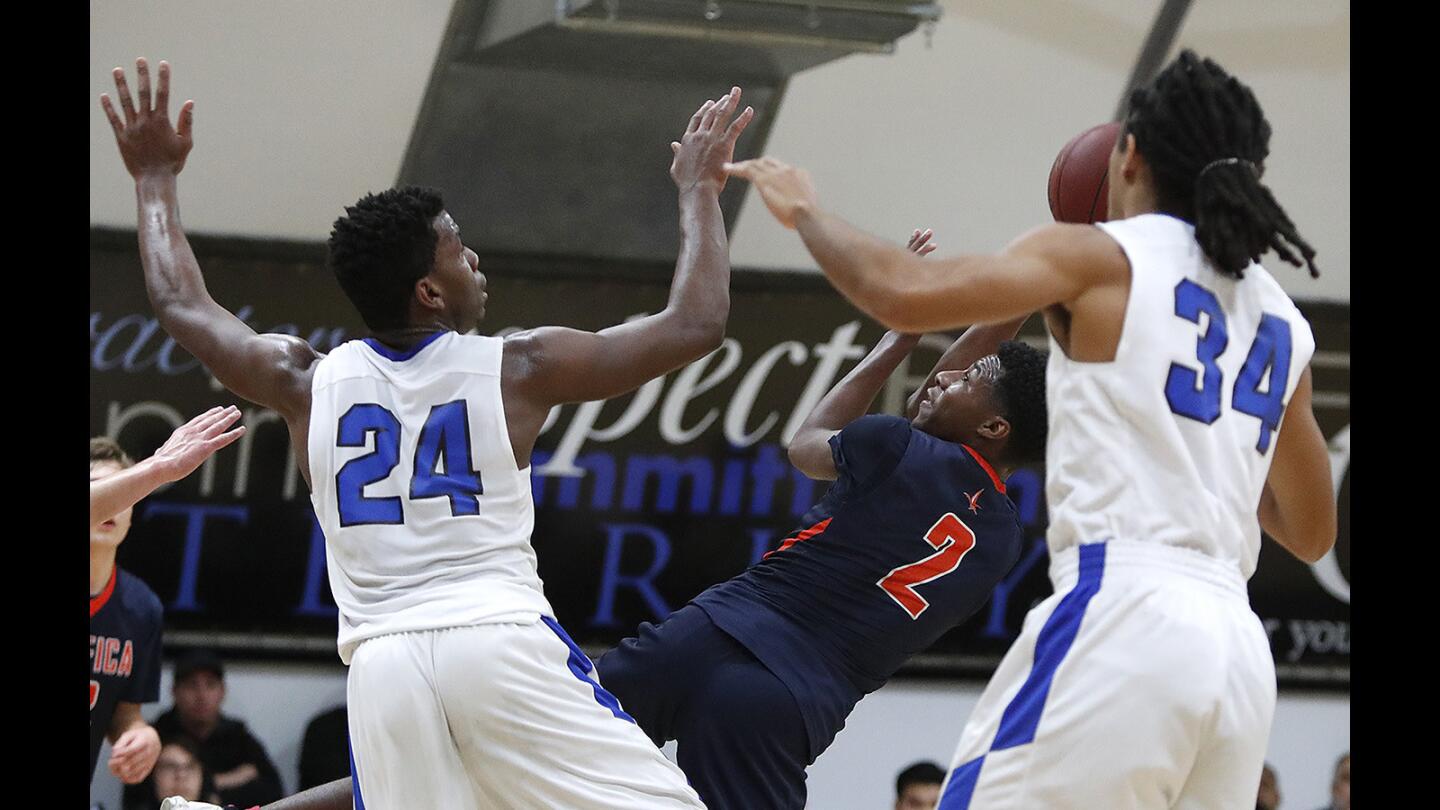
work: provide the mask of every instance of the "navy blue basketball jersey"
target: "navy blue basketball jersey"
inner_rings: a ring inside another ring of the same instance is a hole
[[[158,701],[161,669],[161,636],[163,612],[161,602],[145,583],[120,569],[117,564],[104,590],[90,598],[90,755],[92,779],[102,742],[108,732],[116,704],[121,701],[139,704]]]
[[[844,718],[862,696],[879,688],[911,655],[924,650],[986,603],[993,589],[1018,560],[1024,537],[1018,514],[995,470],[971,448],[931,436],[895,416],[869,415],[853,422],[830,440],[838,477],[827,493],[777,549],[739,576],[708,589],[694,600],[719,627],[742,643],[794,690],[807,718],[817,756],[843,725]]]

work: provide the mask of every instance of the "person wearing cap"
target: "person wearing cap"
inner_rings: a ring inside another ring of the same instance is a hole
[[[226,695],[223,661],[211,651],[195,650],[186,653],[177,661],[172,689],[173,707],[155,720],[154,727],[165,740],[185,733],[199,743],[200,759],[206,769],[213,774],[216,791],[223,803],[246,807],[267,803],[282,798],[284,790],[277,770],[261,742],[253,736],[241,720],[223,715],[220,710]],[[126,803],[128,807],[136,788],[127,788]]]

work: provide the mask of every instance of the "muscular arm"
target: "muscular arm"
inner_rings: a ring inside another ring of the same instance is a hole
[[[1070,307],[1092,288],[1128,283],[1129,265],[1117,243],[1097,227],[1061,224],[1046,225],[1025,234],[998,254],[962,256],[924,261],[821,210],[809,174],[769,157],[725,165],[726,172],[749,180],[780,224],[796,229],[815,260],[835,287],[860,309],[889,328],[911,333],[942,330],[968,324],[1001,322],[1058,304]]]
[[[1312,371],[1306,368],[1289,403],[1276,443],[1275,454],[1259,505],[1259,520],[1264,531],[1298,558],[1308,563],[1314,563],[1323,557],[1334,544],[1338,529],[1337,509],[1326,443],[1312,412]]]
[[[712,188],[685,191],[680,198],[681,247],[667,305],[661,312],[592,333],[563,327],[543,327],[507,337],[505,352],[523,361],[517,365],[528,397],[545,406],[562,403],[604,399],[624,394],[717,348],[723,339],[729,308],[729,271],[728,244],[717,194]]]
[[[147,293],[160,324],[179,344],[201,361],[223,386],[244,399],[271,408],[288,417],[308,411],[308,374],[319,355],[303,340],[289,335],[259,334],[219,304],[208,293],[199,266],[180,223],[175,173],[149,173],[136,177],[139,241]]]
[[[114,132],[123,162],[136,183],[138,235],[147,293],[162,327],[207,367],[225,387],[245,399],[275,409],[288,418],[308,412],[309,372],[318,355],[305,341],[286,335],[260,335],[214,301],[206,289],[198,263],[180,224],[177,179],[192,146],[193,102],[183,104],[177,128],[168,119],[169,65],[161,61],[158,87],[152,105],[148,64],[142,59],[137,60],[138,94],[133,100],[122,69],[114,69],[118,101],[124,113],[123,121],[107,94],[100,100]]]
[[[681,244],[667,306],[661,312],[593,333],[561,327],[546,327],[515,334],[505,341],[506,372],[527,404],[547,408],[554,404],[605,399],[618,396],[707,354],[722,343],[729,310],[729,272],[728,241],[718,197],[727,179],[721,167],[733,153],[735,142],[754,114],[750,107],[730,121],[741,97],[738,86],[717,102],[706,102],[694,115],[680,141],[671,143],[674,159],[670,172],[678,188]]]
[[[1061,224],[1042,226],[1022,236],[998,254],[922,260],[852,226],[837,217],[817,209],[805,208],[797,215],[796,225],[809,251],[836,288],[862,310],[890,328],[911,332],[937,331],[966,324],[1009,321],[1054,304],[1070,305],[1092,286],[1129,271],[1117,244],[1096,227]]]
[[[263,806],[260,810],[350,810],[353,806],[352,778],[346,778],[305,790],[295,795]]]
[[[996,352],[1002,342],[1013,339],[1029,316],[1023,316],[998,324],[976,324],[965,331],[943,354],[929,373],[924,383],[908,398],[906,406],[906,417],[911,420],[915,417],[927,389],[935,383],[937,377],[941,372],[966,369],[981,358]]]
[[[915,346],[920,336],[892,332],[885,334],[868,355],[821,399],[792,437],[788,452],[791,463],[808,477],[818,480],[835,480],[838,474],[829,443],[831,437],[851,422],[865,415],[884,383]]]

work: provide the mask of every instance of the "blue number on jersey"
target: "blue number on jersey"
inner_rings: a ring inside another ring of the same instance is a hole
[[[1197,358],[1204,368],[1203,381],[1194,370],[1173,362],[1166,381],[1166,395],[1173,412],[1208,424],[1217,419],[1221,411],[1222,373],[1215,361],[1228,345],[1228,337],[1225,315],[1216,296],[1211,291],[1185,278],[1175,288],[1175,315],[1199,325],[1201,311],[1209,317],[1205,333],[1197,339]],[[1197,389],[1197,380],[1202,383]]]
[[[401,426],[391,411],[373,402],[353,405],[340,419],[337,431],[337,447],[365,447],[367,433],[375,432],[375,448],[371,453],[352,459],[341,467],[336,477],[338,509],[342,526],[404,523],[401,497],[365,497],[364,486],[386,479],[397,464]],[[478,495],[484,493],[479,472],[472,469],[467,409],[464,399],[433,407],[422,429],[416,451],[409,493],[412,500],[448,496],[453,516],[479,515]]]
[[[466,403],[463,399],[433,407],[421,432],[416,452],[410,495],[411,500],[448,496],[452,515],[479,515],[478,495],[484,493],[479,473],[471,468],[470,440]],[[439,471],[442,462],[444,472]]]
[[[378,404],[362,403],[352,406],[339,420],[337,431],[337,447],[365,447],[367,433],[375,433],[374,449],[371,453],[352,459],[340,468],[336,476],[337,498],[341,526],[369,524],[403,524],[403,513],[400,497],[366,497],[363,492],[365,486],[386,478],[398,462],[400,424],[392,413]]]
[[[1173,412],[1208,424],[1214,422],[1221,410],[1222,372],[1215,362],[1228,343],[1225,315],[1214,293],[1185,278],[1176,287],[1176,315],[1199,325],[1198,313],[1204,311],[1209,317],[1209,327],[1197,341],[1197,358],[1204,368],[1203,384],[1197,391],[1195,384],[1199,376],[1196,372],[1177,363],[1172,363],[1166,386],[1166,395]],[[1284,395],[1287,386],[1292,347],[1290,324],[1283,318],[1265,312],[1232,392],[1232,407],[1239,412],[1260,418],[1261,426],[1256,448],[1263,456],[1269,450],[1273,433],[1278,429],[1285,407]],[[1259,385],[1268,378],[1268,389],[1262,392]]]
[[[1262,455],[1268,451],[1273,433],[1277,430],[1285,409],[1284,395],[1288,378],[1292,349],[1290,324],[1282,318],[1267,313],[1262,316],[1255,341],[1237,378],[1232,395],[1232,405],[1237,411],[1257,417],[1262,421],[1256,448]],[[1258,388],[1267,375],[1268,369],[1268,390],[1262,393]]]

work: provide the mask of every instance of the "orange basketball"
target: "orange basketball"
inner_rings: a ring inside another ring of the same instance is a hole
[[[1119,136],[1121,123],[1111,122],[1090,128],[1071,139],[1060,151],[1053,163],[1049,178],[1048,189],[1049,206],[1056,221],[1079,224],[1089,224],[1107,219],[1108,170],[1109,158]]]

